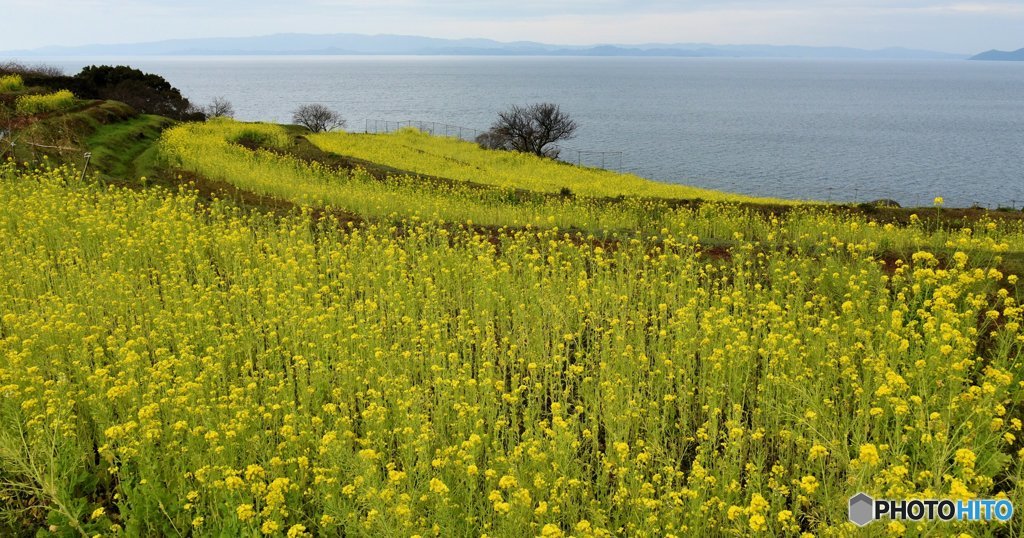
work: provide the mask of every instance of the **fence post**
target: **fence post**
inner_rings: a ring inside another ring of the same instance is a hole
[[[84,182],[85,180],[89,165],[91,160],[91,156],[92,156],[91,152],[86,152],[84,155],[85,159],[85,163],[82,170],[81,181]]]

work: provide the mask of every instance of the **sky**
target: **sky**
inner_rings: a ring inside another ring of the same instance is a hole
[[[960,53],[973,53],[991,49],[1015,50],[1024,46],[1024,0],[616,0],[289,0],[0,0],[0,50],[28,49],[45,46],[143,42],[177,38],[253,36],[287,32],[322,33],[400,34],[447,38],[488,38],[504,41],[525,40],[567,45],[667,43],[759,44],[881,48],[894,46]]]

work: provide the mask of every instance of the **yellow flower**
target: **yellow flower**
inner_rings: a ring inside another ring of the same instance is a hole
[[[441,494],[448,493],[449,489],[447,485],[441,480],[436,478],[432,478],[429,483],[429,487],[430,491],[437,494]]]
[[[750,517],[749,522],[749,526],[753,531],[758,532],[765,530],[767,521],[763,515],[759,514],[755,514]]]
[[[801,478],[800,484],[800,488],[809,494],[813,494],[817,490],[820,485],[816,477],[812,475],[808,475]]]
[[[236,512],[237,516],[240,521],[247,521],[252,518],[256,515],[254,508],[252,504],[243,504],[236,507]]]
[[[101,506],[92,512],[92,513],[89,519],[94,520],[98,519],[104,515],[105,511],[104,507]]]
[[[955,478],[951,480],[949,496],[954,499],[968,499],[973,497],[973,495],[962,480]]]
[[[940,206],[944,205],[944,198],[940,196],[938,196],[934,198],[933,202],[935,206]]]
[[[954,460],[965,469],[972,469],[974,468],[977,457],[973,451],[966,448],[956,450]]]
[[[829,453],[828,449],[821,445],[817,445],[812,446],[809,452],[809,459],[814,460],[827,457]]]
[[[770,505],[766,499],[759,493],[754,493],[751,499],[749,509],[751,512],[760,513],[766,512]]]
[[[541,536],[545,538],[560,538],[563,534],[562,530],[557,525],[549,523],[544,525],[541,531]]]
[[[877,447],[873,444],[862,444],[859,449],[859,455],[858,460],[862,463],[868,465],[875,465],[879,463],[880,459]]]
[[[265,475],[265,471],[261,466],[257,465],[247,465],[245,473],[245,479],[251,481],[257,478],[261,478]]]

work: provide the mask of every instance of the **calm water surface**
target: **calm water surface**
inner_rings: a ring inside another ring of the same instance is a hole
[[[652,179],[757,195],[820,200],[870,200],[890,197],[905,205],[930,205],[934,196],[944,196],[948,205],[1024,206],[1024,64],[956,61],[860,61],[598,58],[363,57],[269,57],[139,58],[50,59],[71,73],[90,63],[126,63],[164,76],[197,104],[222,95],[232,102],[240,119],[288,122],[295,106],[315,102],[328,104],[348,118],[348,131],[363,131],[367,120],[426,120],[486,130],[497,112],[511,104],[544,101],[559,103],[581,126],[571,148],[622,152],[621,167]],[[609,167],[621,166],[617,157],[609,159]]]

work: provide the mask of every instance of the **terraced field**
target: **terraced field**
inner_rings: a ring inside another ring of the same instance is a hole
[[[596,197],[632,196],[677,199],[702,199],[712,201],[775,203],[784,202],[777,199],[757,198],[679,185],[660,183],[628,174],[592,168],[583,168],[525,153],[485,150],[472,143],[449,137],[432,136],[410,128],[391,134],[355,134],[338,132],[319,134],[308,137],[310,141],[325,151],[353,157],[414,172],[509,188],[518,188],[541,192],[559,192],[565,189],[577,194]]]

